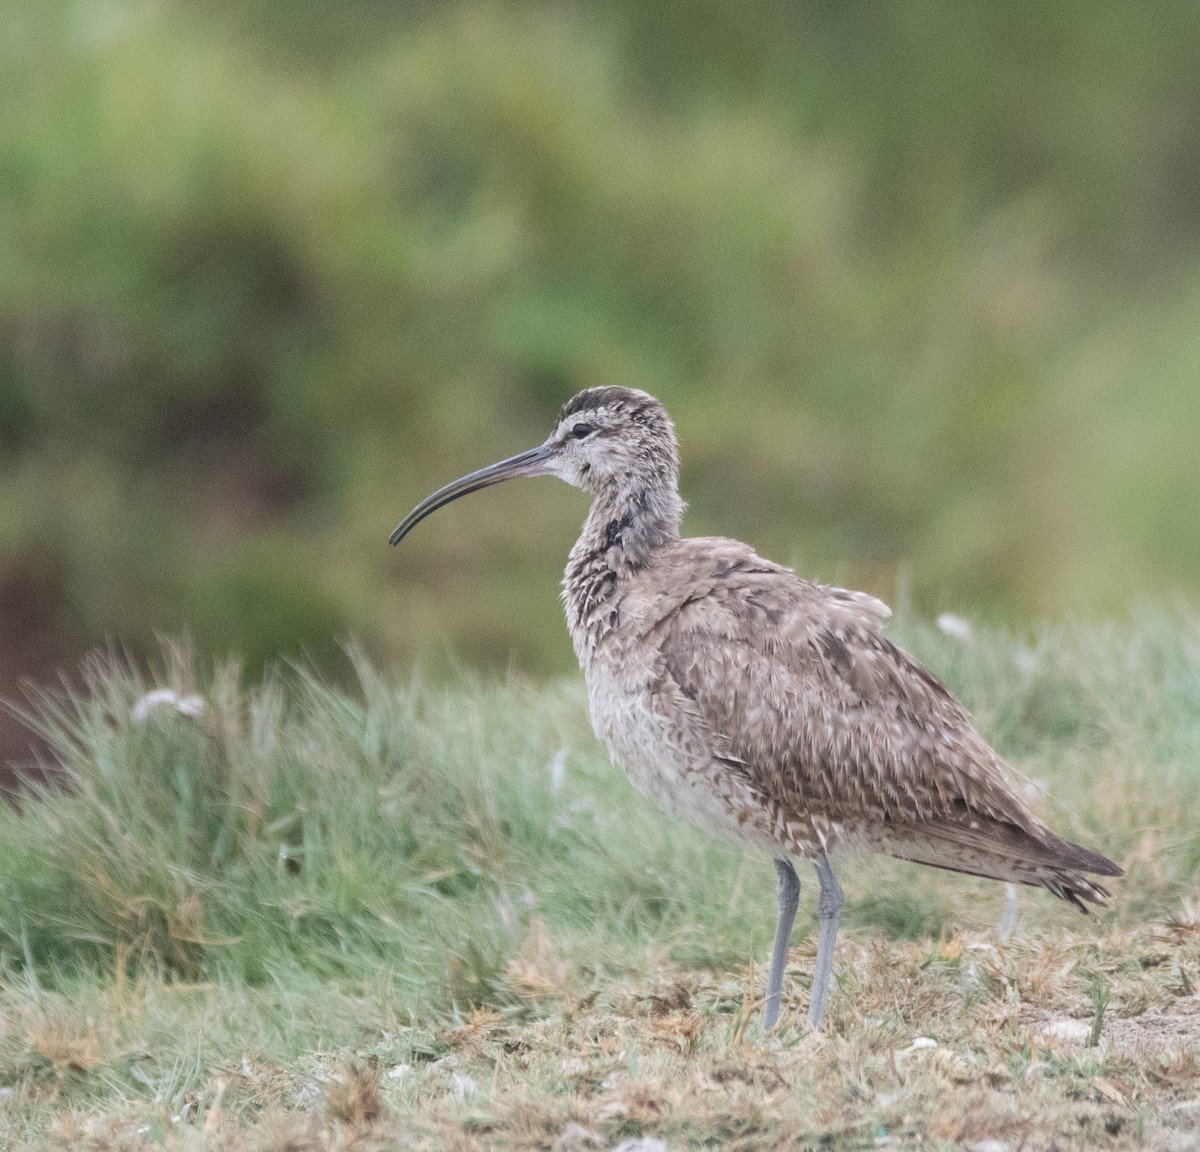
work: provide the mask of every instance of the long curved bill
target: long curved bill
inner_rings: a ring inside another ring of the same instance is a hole
[[[543,475],[547,473],[546,462],[552,454],[551,449],[544,444],[464,476],[442,487],[420,503],[403,519],[390,536],[390,545],[396,545],[422,520],[435,511],[458,498],[514,477]]]

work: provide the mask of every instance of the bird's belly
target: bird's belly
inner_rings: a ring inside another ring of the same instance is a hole
[[[716,834],[772,854],[788,850],[770,828],[770,817],[748,785],[713,755],[704,733],[668,712],[651,692],[626,683],[628,670],[591,668],[587,676],[589,711],[593,728],[635,788],[671,816],[694,823]]]

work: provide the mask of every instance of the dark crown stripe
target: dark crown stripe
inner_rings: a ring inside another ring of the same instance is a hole
[[[618,386],[602,386],[584,390],[573,397],[564,404],[559,415],[560,420],[608,406],[619,407],[635,418],[660,407],[656,401],[641,393]]]
[[[560,413],[560,419],[597,409],[616,402],[629,394],[623,389],[611,386],[588,389],[577,394],[564,404]]]

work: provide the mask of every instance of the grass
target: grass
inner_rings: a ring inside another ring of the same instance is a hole
[[[840,864],[848,901],[828,1030],[817,1038],[801,1030],[812,956],[809,882],[793,949],[783,1027],[764,1038],[754,1010],[774,918],[771,865],[663,818],[631,790],[591,737],[578,684],[531,685],[459,677],[451,686],[389,679],[355,656],[356,688],[346,692],[303,670],[284,669],[245,689],[235,667],[203,671],[177,647],[148,675],[115,658],[92,661],[76,688],[34,700],[30,711],[56,748],[72,787],[37,789],[0,815],[0,1147],[311,1149],[394,1146],[607,1148],[645,1134],[677,1147],[1181,1148],[1200,1138],[1200,768],[1200,623],[1180,613],[1143,609],[1127,622],[950,637],[919,621],[901,618],[892,633],[939,670],[1027,779],[1037,807],[1060,832],[1102,849],[1126,866],[1111,908],[1086,920],[1044,894],[1022,894],[1017,934],[1002,942],[990,931],[1004,904],[1003,887],[877,859]],[[204,701],[194,717],[165,702],[135,721],[138,703],[155,687]]]

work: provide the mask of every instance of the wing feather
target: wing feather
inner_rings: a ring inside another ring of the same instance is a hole
[[[696,554],[688,558],[689,586],[661,591],[653,624],[661,659],[660,675],[671,680],[749,783],[791,822],[802,819],[816,828],[836,827],[882,851],[938,866],[1054,887],[1064,876],[1087,900],[1104,890],[1066,874],[1078,870],[1120,873],[1110,860],[1054,836],[1031,812],[1008,781],[1003,761],[976,729],[967,712],[938,678],[882,635],[881,624],[891,612],[875,598],[798,579],[790,570],[763,560],[745,546],[721,540],[707,550],[707,567]]]

